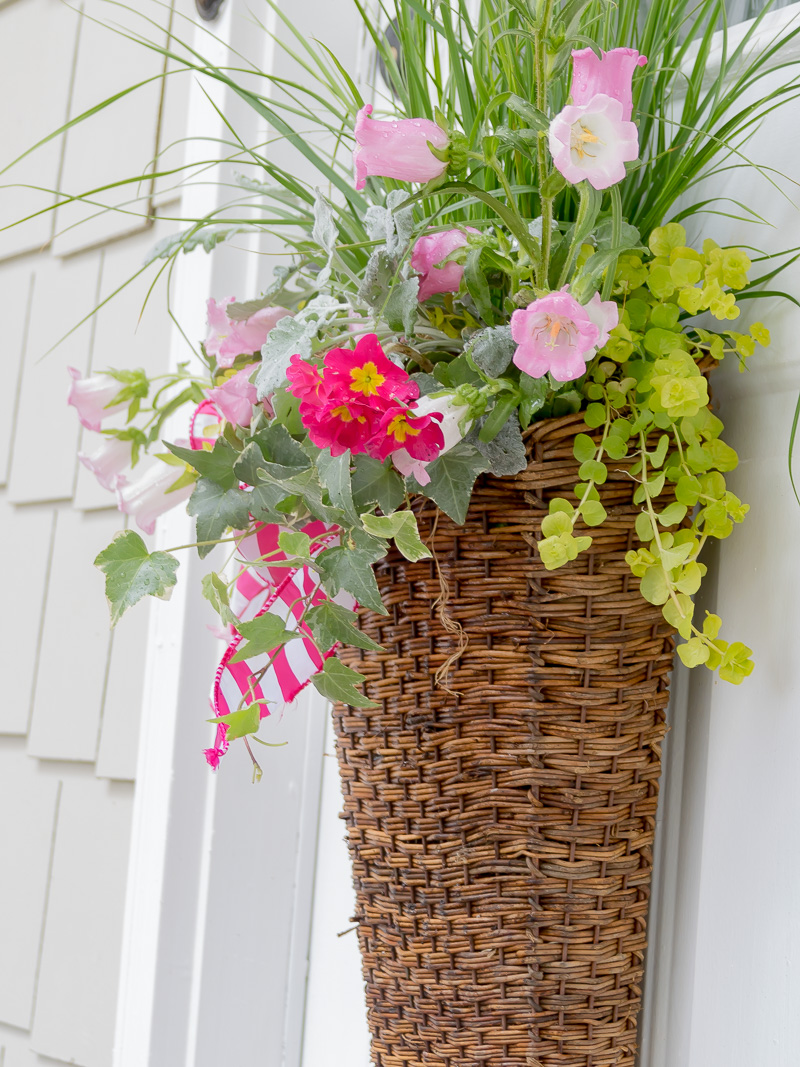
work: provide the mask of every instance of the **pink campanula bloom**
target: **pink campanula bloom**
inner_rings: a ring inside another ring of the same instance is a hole
[[[221,368],[231,367],[238,355],[250,355],[260,351],[270,331],[280,319],[292,313],[281,307],[269,307],[261,309],[245,321],[235,321],[228,318],[226,307],[235,300],[231,297],[219,302],[209,298],[207,305],[207,317],[209,329],[205,344],[207,354],[214,357]]]
[[[132,442],[106,435],[102,435],[96,448],[91,453],[79,452],[78,459],[89,471],[95,475],[99,484],[105,489],[113,490],[127,482],[122,472],[130,467],[132,458]]]
[[[579,106],[571,105],[564,108],[552,119],[549,130],[549,145],[554,164],[567,181],[575,185],[585,179],[597,190],[605,189],[625,179],[625,163],[637,159],[639,153],[638,130],[634,123],[623,119],[623,104],[617,99],[598,92],[587,104]]]
[[[88,430],[99,431],[104,418],[126,408],[125,403],[108,406],[113,399],[123,388],[123,384],[109,375],[100,374],[82,378],[80,372],[76,368],[68,367],[68,371],[73,379],[66,402],[76,408],[80,422]]]
[[[433,121],[422,118],[395,119],[386,121],[371,119],[372,105],[366,105],[357,112],[354,131],[356,143],[353,155],[357,190],[364,189],[368,176],[382,176],[410,182],[425,182],[442,176],[448,165],[435,157],[428,146],[428,141],[438,149],[445,149],[449,142],[448,135]]]
[[[248,427],[252,418],[253,408],[257,403],[257,388],[249,379],[254,370],[254,365],[244,368],[218,386],[209,389],[206,394],[226,421],[234,425]]]
[[[583,308],[590,319],[599,330],[599,334],[596,344],[597,349],[601,348],[608,342],[611,330],[619,324],[619,309],[615,301],[602,301],[599,293],[595,293],[592,298]]]
[[[374,457],[383,460],[399,449],[403,448],[412,459],[429,462],[438,456],[444,445],[444,438],[440,425],[443,419],[441,412],[434,412],[417,416],[415,410],[396,405],[391,407],[383,414],[378,429],[370,445],[370,454]]]
[[[443,438],[443,443],[437,454],[436,459],[456,445],[470,429],[472,420],[467,420],[468,406],[457,402],[451,393],[437,397],[422,396],[413,406],[413,413],[418,416],[440,414],[442,419],[439,424]],[[414,458],[405,447],[391,453],[393,465],[405,477],[413,475],[420,486],[430,483],[430,476],[426,471],[429,461]]]
[[[588,104],[596,94],[603,94],[619,101],[623,106],[622,118],[625,122],[630,120],[632,112],[632,78],[637,66],[644,66],[648,59],[631,48],[614,48],[598,57],[590,47],[572,51],[573,68],[570,94],[574,105],[582,106]]]
[[[382,400],[409,401],[419,397],[419,388],[403,368],[399,367],[386,357],[376,335],[369,334],[362,337],[353,349],[330,349],[324,357],[325,374],[324,381],[331,394],[350,398],[360,403],[378,403]]]
[[[467,233],[480,233],[470,226],[421,236],[414,245],[411,258],[412,269],[421,275],[418,297],[421,303],[438,293],[458,291],[464,271],[463,265],[455,262],[449,262],[440,267],[436,266],[456,249],[467,245],[468,241]]]
[[[513,357],[514,364],[530,377],[539,378],[550,372],[555,380],[562,382],[574,380],[583,375],[588,361],[595,355],[602,330],[584,307],[567,292],[562,290],[535,300],[524,309],[516,310],[511,317],[511,334],[518,346]]]
[[[166,492],[178,479],[179,473],[174,466],[168,466],[160,462],[149,468],[140,478],[116,488],[117,504],[120,511],[134,518],[138,525],[146,534],[154,533],[156,519],[163,514],[187,499],[195,486],[189,484],[173,492]]]

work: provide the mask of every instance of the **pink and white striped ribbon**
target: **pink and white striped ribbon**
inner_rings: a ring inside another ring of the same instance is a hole
[[[275,655],[275,650],[238,663],[230,662],[243,640],[242,634],[236,633],[228,647],[217,670],[213,689],[212,706],[216,716],[225,715],[257,700],[279,705],[290,702],[324,665],[324,659],[333,654],[335,647],[321,655],[313,641],[310,628],[301,620],[307,605],[315,606],[328,598],[319,585],[319,576],[307,567],[289,568],[276,566],[277,561],[287,558],[277,542],[282,528],[273,524],[259,524],[253,533],[239,544],[239,553],[251,565],[240,572],[231,599],[231,608],[243,623],[269,612],[278,616],[286,628],[302,635],[300,639],[289,641]],[[304,526],[303,532],[313,539],[312,556],[338,541],[338,528],[316,520]],[[215,769],[228,747],[226,724],[220,723],[217,728],[215,746],[205,751],[207,762]],[[350,608],[355,606],[355,600],[348,594],[340,595],[335,600]],[[270,715],[268,705],[260,704],[260,718]],[[258,675],[267,665],[274,654],[274,660],[259,680]]]

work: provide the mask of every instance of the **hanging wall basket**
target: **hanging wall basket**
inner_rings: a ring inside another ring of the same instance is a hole
[[[578,477],[572,441],[586,426],[579,415],[536,423],[528,433],[529,467],[514,478],[483,477],[476,486],[465,525],[458,527],[426,500],[419,499],[420,532],[437,559],[410,563],[394,551],[375,568],[389,616],[362,612],[361,627],[387,649],[383,654],[347,649],[342,658],[367,676],[366,691],[381,706],[366,711],[337,706],[335,718],[374,1063],[384,1067],[634,1067],[658,786],[674,639],[658,608],[644,601],[623,557],[635,545],[634,483],[623,464],[613,465],[600,494],[610,519],[597,531],[590,551],[556,572],[545,571],[533,546],[552,496],[568,496]],[[467,638],[468,643],[449,670],[447,688],[435,684],[434,675]]]

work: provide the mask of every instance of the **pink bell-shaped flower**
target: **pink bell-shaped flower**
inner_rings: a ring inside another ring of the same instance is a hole
[[[443,439],[443,443],[436,457],[437,458],[455,446],[464,436],[461,425],[468,413],[467,406],[456,402],[452,394],[446,394],[439,397],[423,396],[413,404],[413,414],[419,416],[437,413],[442,417],[439,426]],[[400,448],[391,453],[392,464],[405,477],[413,475],[420,486],[428,484],[431,480],[426,468],[431,460],[418,459],[412,456],[406,448]],[[467,420],[464,429],[466,433],[470,428],[473,420]]]
[[[587,104],[579,106],[571,105],[564,108],[552,120],[549,130],[549,145],[554,164],[567,181],[575,185],[585,179],[597,190],[605,189],[625,179],[625,162],[636,160],[639,154],[638,131],[635,124],[623,118],[624,106],[619,100],[603,94],[595,94]]]
[[[395,119],[384,121],[371,119],[372,105],[366,105],[357,112],[354,131],[356,143],[353,155],[357,190],[364,189],[368,176],[381,176],[403,181],[424,183],[441,176],[447,170],[447,163],[440,160],[430,151],[428,141],[437,149],[445,149],[449,142],[448,135],[432,120],[421,118]]]
[[[557,382],[574,381],[585,373],[587,362],[594,357],[603,336],[607,340],[609,331],[618,322],[618,311],[613,301],[602,302],[598,295],[585,308],[566,291],[562,290],[535,300],[525,308],[515,311],[511,317],[511,334],[518,346],[513,357],[514,364],[530,377],[540,378],[549,372]]]
[[[172,492],[166,492],[177,480],[179,475],[175,468],[160,462],[150,468],[139,478],[116,488],[117,502],[120,511],[134,518],[137,524],[146,534],[154,533],[156,519],[187,499],[194,487],[190,484]]]
[[[207,390],[206,394],[226,421],[235,425],[248,427],[252,419],[253,407],[257,402],[257,387],[249,381],[255,367],[251,365],[244,368],[218,386]]]
[[[67,403],[75,407],[82,425],[88,430],[99,431],[104,418],[125,408],[127,404],[108,405],[124,386],[110,375],[100,374],[82,378],[80,372],[75,367],[67,367],[68,371],[73,380],[68,394]]]
[[[216,359],[218,366],[225,368],[231,367],[238,355],[251,355],[260,351],[270,331],[281,318],[291,314],[287,309],[280,307],[267,307],[259,310],[245,321],[232,321],[227,314],[226,306],[235,300],[231,297],[219,302],[209,298],[207,305],[207,317],[209,330],[205,343],[206,353]]]
[[[128,440],[121,440],[112,436],[102,435],[95,449],[88,453],[79,451],[78,459],[89,471],[93,473],[102,487],[111,491],[126,483],[126,479],[122,472],[130,467],[132,458],[132,442]]]
[[[623,105],[622,120],[629,121],[632,113],[632,78],[637,66],[644,66],[648,59],[631,48],[616,48],[604,53],[599,58],[591,48],[572,51],[573,68],[570,94],[574,105],[582,106],[587,104],[599,93],[619,101]]]
[[[412,251],[411,262],[412,269],[421,275],[418,295],[419,301],[423,302],[438,293],[458,291],[464,271],[464,265],[454,262],[449,262],[441,266],[436,265],[458,248],[467,245],[468,241],[467,233],[476,233],[480,231],[466,226],[464,230],[456,229],[423,235],[416,242]]]

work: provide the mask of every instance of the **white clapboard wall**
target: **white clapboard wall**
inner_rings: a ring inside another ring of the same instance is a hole
[[[64,1061],[86,1067],[108,1067],[112,1056],[139,723],[148,608],[129,616],[111,636],[101,574],[92,565],[93,556],[123,525],[122,517],[76,462],[81,432],[75,412],[66,405],[69,365],[85,373],[105,365],[140,365],[155,373],[167,363],[171,335],[162,289],[139,318],[146,287],[134,284],[91,321],[78,325],[93,308],[138,269],[147,251],[172,225],[152,220],[152,181],[116,197],[131,201],[124,214],[99,214],[100,206],[54,206],[56,188],[75,195],[144,170],[184,121],[188,82],[154,80],[118,107],[54,138],[0,177],[0,283],[5,319],[0,397],[0,658],[4,688],[0,711],[0,1058],[3,1067],[27,1067]],[[72,7],[55,0],[17,0],[0,6],[0,168],[92,104],[162,70],[163,59],[90,22],[104,6],[96,0]],[[164,190],[157,209],[165,215],[175,206],[175,193]],[[97,216],[85,226],[73,227],[80,214]],[[30,222],[8,229],[10,222],[31,215]],[[114,21],[130,19],[119,7]]]

